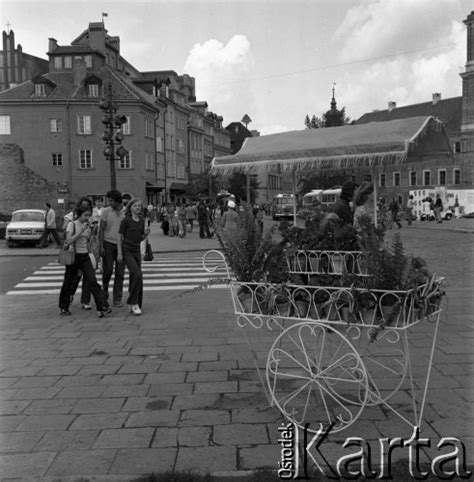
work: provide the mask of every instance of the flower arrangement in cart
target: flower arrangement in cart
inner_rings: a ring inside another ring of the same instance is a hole
[[[374,337],[387,326],[401,327],[434,314],[439,311],[444,292],[442,281],[429,271],[425,261],[418,257],[407,255],[398,232],[389,246],[384,241],[384,230],[374,226],[370,216],[360,216],[357,231],[352,225],[344,224],[334,215],[320,215],[307,221],[304,228],[299,228],[284,222],[280,224],[278,233],[276,225],[262,234],[259,230],[250,207],[244,205],[238,219],[236,229],[231,231],[215,229],[223,254],[235,280],[231,282],[236,312],[261,316],[284,317],[315,319],[375,326]]]

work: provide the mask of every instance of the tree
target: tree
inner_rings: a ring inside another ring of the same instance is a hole
[[[198,174],[192,174],[189,176],[189,180],[185,188],[185,192],[187,197],[193,199],[197,199],[200,197],[207,197],[211,194],[209,192],[210,182],[211,180],[212,190],[213,194],[216,194],[219,190],[223,188],[224,181],[221,174],[213,174],[211,175],[207,172],[202,172]]]
[[[247,201],[246,182],[247,184],[247,173],[236,172],[231,174],[227,180],[227,190],[231,193],[235,195],[238,200]],[[250,175],[250,203],[255,203],[258,195],[258,191],[259,183],[256,176]]]
[[[311,119],[310,118],[308,114],[307,113],[305,120],[305,125],[307,129],[314,129],[324,127],[322,119],[313,115]]]

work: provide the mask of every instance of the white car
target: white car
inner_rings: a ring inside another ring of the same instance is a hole
[[[38,242],[42,237],[45,227],[45,211],[37,209],[24,209],[15,211],[12,214],[11,220],[6,227],[5,239],[8,247],[13,247],[15,242]]]

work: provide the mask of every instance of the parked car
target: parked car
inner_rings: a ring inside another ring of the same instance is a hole
[[[431,221],[435,220],[435,216],[433,211],[431,209],[429,213],[423,213],[419,216],[421,221],[427,221],[425,220]],[[440,212],[442,220],[448,220],[452,219],[453,215],[453,212],[449,209],[442,209],[444,210]]]
[[[27,242],[39,242],[43,234],[45,227],[45,211],[37,209],[24,209],[15,211],[12,214],[11,220],[7,225],[5,238],[8,247],[13,247],[16,242],[26,243]]]

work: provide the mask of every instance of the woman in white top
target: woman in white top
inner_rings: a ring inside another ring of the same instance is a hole
[[[61,315],[71,315],[69,308],[71,298],[71,294],[74,288],[74,284],[77,278],[79,269],[83,275],[83,283],[88,285],[95,301],[97,310],[99,317],[103,317],[105,313],[110,313],[111,309],[107,307],[105,297],[103,292],[95,277],[95,271],[92,265],[89,255],[89,241],[91,234],[91,230],[89,224],[89,219],[92,213],[89,207],[81,206],[76,210],[77,219],[68,225],[66,231],[66,239],[65,243],[70,246],[75,250],[75,262],[71,265],[66,266],[64,278],[59,298],[59,306]]]

